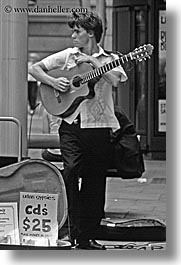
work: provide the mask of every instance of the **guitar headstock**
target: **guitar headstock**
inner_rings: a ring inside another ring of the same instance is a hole
[[[136,48],[133,52],[132,51],[130,56],[133,57],[131,58],[139,61],[141,61],[144,59],[145,61],[148,57],[150,60],[150,57],[152,54],[154,48],[153,45],[149,44],[143,44],[145,45],[138,47],[140,48]]]

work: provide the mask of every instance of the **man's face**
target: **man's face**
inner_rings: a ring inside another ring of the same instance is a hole
[[[72,30],[72,35],[73,43],[74,47],[83,48],[87,46],[90,40],[90,36],[88,32],[83,28],[80,26],[81,27],[74,26]]]

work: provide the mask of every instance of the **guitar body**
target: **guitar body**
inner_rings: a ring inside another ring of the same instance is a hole
[[[63,178],[60,172],[57,167],[48,162],[44,160],[38,159],[30,159],[24,161],[7,166],[0,169],[0,202],[17,202],[19,208],[20,196],[20,192],[28,192],[58,194],[58,202],[57,217],[60,230],[66,220],[67,216],[67,202],[66,191]]]
[[[60,70],[60,68],[55,69],[48,72],[49,75],[55,77],[55,78],[62,77],[66,77],[70,82],[71,83],[70,88],[67,92],[62,92],[56,91],[51,87],[50,86],[43,83],[41,84],[40,89],[41,99],[43,104],[46,109],[50,114],[59,116],[64,117],[68,116],[73,113],[82,101],[88,98],[90,98],[94,96],[94,86],[95,82],[91,82],[83,84],[82,85],[79,81],[79,76],[80,78],[83,74],[88,72],[92,70],[92,68],[89,64],[85,63],[83,63],[69,70]]]

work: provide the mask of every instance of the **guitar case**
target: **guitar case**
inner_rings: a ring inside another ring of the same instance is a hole
[[[66,220],[67,216],[67,199],[65,186],[63,178],[61,173],[56,166],[44,160],[38,159],[30,159],[26,160],[1,168],[0,169],[0,202],[17,202],[19,207],[20,196],[20,192],[26,192],[45,193],[58,194],[58,202],[57,217],[59,226],[59,230],[63,226]]]

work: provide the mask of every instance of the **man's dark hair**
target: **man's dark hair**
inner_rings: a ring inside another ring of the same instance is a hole
[[[73,12],[68,22],[69,27],[72,28],[75,26],[84,28],[87,32],[93,31],[93,32],[95,36],[96,42],[99,43],[102,35],[103,29],[102,25],[102,21],[98,15],[92,12],[81,13]]]

